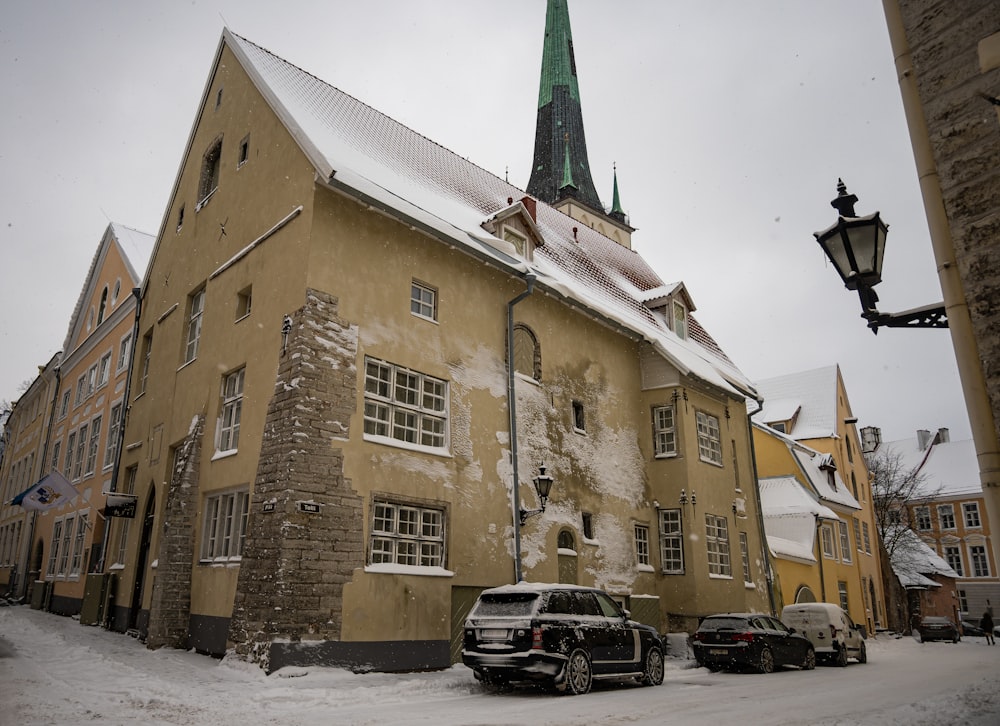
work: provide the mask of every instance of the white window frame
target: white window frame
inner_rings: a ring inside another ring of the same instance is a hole
[[[964,560],[961,546],[957,544],[946,544],[942,546],[943,556],[945,560],[953,570],[957,572],[960,577],[964,577],[965,570],[964,565]]]
[[[75,431],[68,434],[64,465],[62,472],[67,479],[72,479],[73,468],[77,433]]]
[[[130,361],[132,346],[132,333],[128,333],[122,337],[119,345],[118,360],[117,362],[116,373],[119,373],[125,369],[126,369]]]
[[[866,554],[871,555],[872,553],[871,546],[870,533],[869,526],[867,522],[862,522],[863,537],[864,543],[864,550]]]
[[[105,449],[103,468],[107,469],[113,466],[117,454],[122,412],[124,403],[120,401],[111,406],[109,417],[109,421],[108,436]]]
[[[110,379],[110,375],[112,358],[113,353],[109,349],[101,358],[99,362],[97,378],[97,388],[99,389],[107,385]]]
[[[87,374],[85,373],[78,378],[76,388],[76,393],[74,401],[74,407],[81,405],[86,398]]]
[[[97,388],[98,368],[98,363],[94,363],[88,370],[87,375],[87,389],[85,398],[88,399],[93,395]]]
[[[89,424],[84,424],[77,430],[77,441],[72,480],[78,480],[82,478],[84,470],[83,468],[87,451],[87,446],[89,442],[88,434],[89,430]]]
[[[366,356],[364,387],[364,440],[395,446],[402,446],[432,453],[447,453],[449,442],[449,411],[448,382],[389,362]]]
[[[675,412],[673,405],[655,406],[652,412],[653,424],[654,454],[656,458],[668,458],[677,456],[677,436]]]
[[[50,543],[50,551],[46,574],[47,580],[56,577],[57,571],[59,553],[59,549],[62,539],[63,520],[58,519],[53,522],[53,528]]]
[[[241,419],[242,403],[245,379],[245,366],[226,375],[222,382],[222,406],[220,411],[219,428],[219,452],[237,451],[238,447]]]
[[[696,418],[698,437],[699,458],[703,461],[718,466],[723,466],[723,461],[721,443],[721,434],[718,417],[696,410]]]
[[[62,540],[60,544],[59,557],[56,573],[57,577],[65,577],[67,573],[70,562],[70,552],[73,541],[73,533],[75,516],[70,516],[64,517],[62,531]]]
[[[678,338],[687,339],[688,335],[688,331],[687,308],[685,304],[679,300],[674,299],[671,306],[672,312],[672,328]]]
[[[853,528],[854,530],[856,548],[858,552],[863,552],[863,548],[861,530],[861,526],[859,521],[856,517],[852,517]]]
[[[914,506],[914,516],[916,527],[918,531],[928,531],[932,529],[932,524],[930,511],[930,507],[925,505]]]
[[[90,435],[87,443],[86,464],[84,472],[84,476],[89,476],[93,475],[95,471],[99,447],[103,416],[98,414],[90,423]]]
[[[836,560],[836,553],[834,536],[833,531],[833,527],[829,524],[823,524],[820,529],[821,533],[822,554],[824,558]]]
[[[661,547],[661,571],[665,574],[685,574],[684,555],[683,518],[680,508],[676,509],[662,509],[659,513]]]
[[[241,561],[249,512],[249,493],[246,488],[205,495],[200,560],[201,564],[226,564]]]
[[[66,417],[68,413],[71,401],[72,394],[71,390],[67,390],[63,392],[62,400],[60,408],[59,419],[62,419]]]
[[[411,293],[410,302],[411,314],[417,317],[430,321],[437,322],[438,305],[438,293],[436,289],[424,283],[413,280],[411,282]]]
[[[969,549],[971,565],[970,576],[978,578],[987,578],[991,577],[988,556],[985,545],[969,545]]]
[[[848,589],[846,581],[838,581],[838,591],[840,607],[846,614],[849,608]]]
[[[649,530],[648,525],[636,523],[634,525],[634,534],[637,565],[641,567],[651,567],[650,553]]]
[[[372,503],[369,544],[367,560],[368,565],[399,565],[417,567],[445,567],[446,554],[447,513],[446,508],[380,498],[375,498]]]
[[[724,517],[706,513],[705,518],[707,555],[710,577],[732,578],[732,571],[728,527],[728,520]]]
[[[83,563],[83,557],[86,531],[88,524],[88,512],[79,512],[76,518],[76,529],[70,563],[69,574],[70,577],[79,577]]]
[[[184,363],[190,363],[196,359],[200,342],[204,312],[206,292],[206,287],[202,288],[189,295],[189,311],[186,329],[186,339]]]
[[[941,530],[957,530],[957,522],[954,511],[954,505],[949,503],[937,505],[937,509],[939,524]]]
[[[846,522],[842,521],[838,522],[841,560],[845,563],[852,563],[852,557],[848,526]]]
[[[982,523],[979,506],[978,502],[962,502],[963,519],[966,529],[981,529]]]
[[[152,331],[143,337],[143,358],[140,378],[139,393],[140,395],[146,391],[151,361],[151,354],[153,338]]]

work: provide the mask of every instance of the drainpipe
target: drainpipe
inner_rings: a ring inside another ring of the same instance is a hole
[[[511,446],[512,468],[512,485],[511,502],[514,539],[514,571],[515,583],[521,582],[523,578],[521,560],[520,510],[519,489],[517,430],[514,356],[514,326],[513,307],[531,294],[537,277],[533,272],[529,272],[523,277],[528,289],[507,303],[507,350],[509,433]]]
[[[109,493],[117,492],[117,483],[120,470],[120,463],[124,445],[126,420],[130,409],[130,395],[131,383],[134,371],[134,363],[138,346],[138,335],[142,305],[141,296],[141,288],[135,286],[132,290],[132,294],[135,299],[135,310],[132,334],[132,340],[128,371],[126,377],[122,410],[120,416],[116,454],[109,486]],[[106,560],[106,545],[110,538],[110,523],[106,522],[101,547],[101,555],[97,570],[103,573]]]
[[[771,616],[777,616],[774,590],[773,573],[763,516],[760,490],[753,431],[753,422],[751,418],[763,410],[763,400],[757,399],[758,408],[747,416],[748,432],[754,485],[759,533],[765,565],[765,572]]]
[[[816,530],[816,537],[817,559],[819,563],[821,594],[821,602],[827,602],[823,559],[824,559],[822,540],[822,531],[823,521],[820,515],[816,512],[815,516]]]

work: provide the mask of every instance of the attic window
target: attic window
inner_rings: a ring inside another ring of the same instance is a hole
[[[778,422],[770,424],[774,430],[784,434],[787,433],[787,428],[785,422]]]
[[[672,326],[675,333],[679,338],[684,339],[688,338],[687,313],[687,307],[680,301],[675,299],[672,303]]]
[[[240,143],[239,149],[238,164],[237,168],[242,167],[247,162],[249,154],[249,135],[247,135]]]
[[[178,232],[180,232],[184,222],[185,207],[182,203],[178,211],[176,230]]]
[[[224,90],[221,86],[217,92],[215,104],[216,111],[221,105],[223,96],[223,90]]]
[[[199,184],[199,198],[198,209],[202,208],[217,189],[219,184],[219,174],[221,159],[222,138],[220,136],[212,145],[204,156]]]

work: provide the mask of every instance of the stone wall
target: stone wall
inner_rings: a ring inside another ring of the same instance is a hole
[[[200,457],[205,418],[204,413],[196,419],[192,428],[175,455],[166,500],[152,596],[147,646],[154,649],[163,646],[187,648],[190,613],[192,570],[194,559],[195,526],[198,510],[198,500]]]
[[[1000,106],[989,100],[1000,98],[1000,4],[993,0],[899,0],[899,5],[916,75],[918,89],[942,189],[943,198],[991,404],[1000,437],[1000,235]]]
[[[273,397],[269,402],[229,636],[236,652],[268,669],[272,642],[339,641],[342,623],[342,592],[354,569],[364,566],[362,501],[344,477],[342,454],[337,442],[347,441],[349,420],[355,412],[357,389],[357,328],[337,318],[337,300],[326,294],[308,289],[306,304],[289,316],[290,327],[279,365]]]

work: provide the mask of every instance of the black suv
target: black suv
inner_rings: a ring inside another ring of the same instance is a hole
[[[477,679],[487,684],[504,685],[513,681],[545,681],[573,695],[589,692],[594,678],[636,678],[646,685],[660,685],[664,677],[663,643],[655,629],[632,621],[611,597],[601,590],[570,585],[521,584],[485,590],[480,596],[465,623],[462,659],[464,664],[474,670]]]

